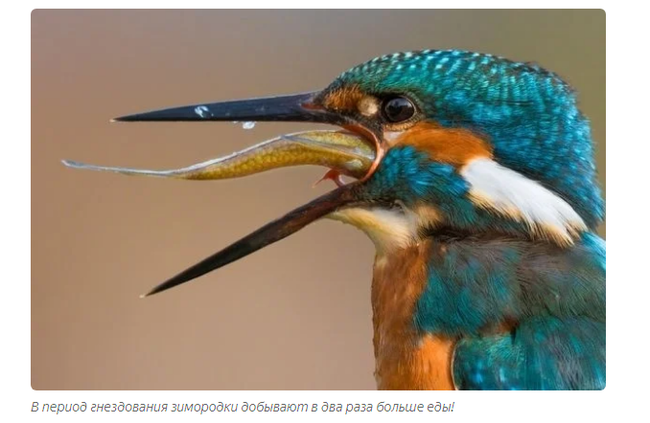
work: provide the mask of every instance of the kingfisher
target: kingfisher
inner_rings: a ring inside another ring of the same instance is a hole
[[[371,289],[374,334],[375,378],[379,389],[419,389],[534,390],[603,389],[605,385],[605,288],[606,246],[595,230],[604,217],[604,204],[596,177],[590,123],[579,109],[574,90],[556,74],[533,63],[515,62],[499,56],[451,49],[401,52],[380,56],[345,71],[323,90],[299,94],[199,104],[155,110],[116,118],[120,122],[149,121],[268,121],[311,122],[339,126],[336,130],[305,131],[283,135],[224,157],[168,171],[99,166],[64,160],[68,167],[141,175],[194,180],[209,180],[239,177],[288,166],[317,165],[328,169],[323,179],[332,179],[337,188],[269,223],[150,290],[149,296],[193,280],[286,237],[320,219],[332,219],[354,226],[366,233],[376,248]]]

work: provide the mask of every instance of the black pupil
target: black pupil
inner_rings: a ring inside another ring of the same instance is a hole
[[[387,119],[392,122],[399,122],[404,121],[412,117],[415,110],[413,104],[407,99],[403,97],[395,97],[385,102],[384,108],[384,112]]]

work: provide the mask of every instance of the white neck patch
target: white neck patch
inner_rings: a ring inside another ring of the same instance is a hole
[[[398,248],[404,248],[416,242],[418,227],[418,221],[417,216],[412,213],[406,213],[400,210],[390,210],[378,207],[376,208],[356,208],[344,208],[327,215],[328,218],[350,224],[360,229],[367,234],[374,244],[378,253],[382,254]]]
[[[544,187],[540,183],[530,179],[515,171],[505,167],[490,159],[480,158],[472,161],[462,168],[461,174],[471,186],[469,194],[471,201],[481,208],[488,209],[526,224],[532,235],[555,242],[562,246],[572,245],[575,237],[580,233],[587,230],[585,223],[573,208],[561,197]]]

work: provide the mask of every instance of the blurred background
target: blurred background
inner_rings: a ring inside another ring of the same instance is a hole
[[[605,12],[599,11],[60,11],[35,10],[32,17],[32,385],[36,389],[374,389],[370,289],[374,249],[370,241],[354,228],[331,221],[321,221],[274,245],[181,288],[143,300],[139,294],[271,220],[333,188],[330,182],[310,187],[324,172],[322,168],[292,168],[230,181],[198,182],[140,178],[65,169],[59,161],[65,158],[99,164],[157,168],[176,167],[223,155],[285,132],[307,129],[314,125],[260,123],[251,131],[232,124],[109,124],[111,117],[172,105],[300,92],[323,88],[345,69],[379,55],[402,50],[455,48],[487,52],[516,60],[534,61],[560,74],[578,90],[582,111],[591,119],[603,190],[605,186]]]

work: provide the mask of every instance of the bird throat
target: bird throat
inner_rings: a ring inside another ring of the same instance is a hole
[[[372,301],[374,335],[373,340],[376,363],[375,374],[378,388],[391,390],[404,389],[450,390],[455,388],[452,378],[452,363],[455,340],[442,335],[418,333],[413,322],[413,317],[416,303],[426,286],[426,262],[430,256],[432,245],[432,240],[425,240],[385,255],[378,252],[375,263],[371,295]]]
[[[422,239],[417,235],[421,227],[438,219],[438,214],[419,208],[416,214],[405,209],[392,209],[355,207],[339,210],[326,217],[350,224],[364,231],[375,244],[376,252],[371,297],[372,301],[374,334],[373,340],[376,363],[375,376],[378,388],[392,390],[400,389],[445,390],[454,389],[451,364],[456,340],[441,335],[418,333],[413,322],[416,303],[426,288],[427,278],[427,262],[430,256],[433,240],[429,238]]]

